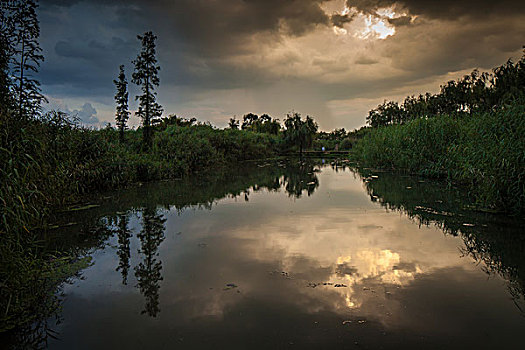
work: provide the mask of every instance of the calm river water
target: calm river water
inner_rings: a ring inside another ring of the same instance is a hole
[[[60,249],[76,249],[93,257],[91,266],[63,287],[62,308],[59,325],[54,318],[48,321],[47,346],[51,349],[210,349],[354,348],[373,349],[379,348],[448,349],[486,348],[515,349],[523,346],[525,335],[524,277],[525,273],[525,236],[523,221],[470,210],[464,194],[442,184],[417,178],[348,167],[343,163],[285,160],[228,169],[186,180],[155,183],[108,194],[98,208],[66,214],[62,221],[73,225],[56,232],[55,243]]]

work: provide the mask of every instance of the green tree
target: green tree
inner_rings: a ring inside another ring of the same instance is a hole
[[[228,125],[230,129],[239,129],[239,127],[240,121],[233,117],[234,118],[230,118]]]
[[[151,123],[153,119],[158,118],[162,115],[163,109],[156,101],[156,94],[155,87],[158,87],[160,82],[158,75],[160,68],[157,64],[155,44],[156,36],[150,31],[141,36],[139,35],[136,37],[142,42],[142,49],[136,59],[131,62],[135,65],[135,69],[132,75],[132,82],[138,85],[141,85],[142,95],[136,96],[135,100],[139,100],[139,108],[136,114],[142,119],[143,133],[143,144],[145,149],[150,150],[152,143],[152,132]]]
[[[116,124],[119,130],[120,140],[122,143],[124,140],[124,132],[127,127],[126,124],[129,117],[130,113],[128,109],[128,93],[127,88],[128,82],[127,82],[124,70],[124,64],[119,67],[120,71],[118,76],[118,80],[113,80],[117,90],[115,97],[115,100],[117,105],[116,110]]]
[[[266,133],[276,135],[279,133],[281,126],[278,119],[273,119],[267,114],[265,114],[261,115],[261,116],[256,124],[257,128],[257,132]]]
[[[241,125],[242,130],[248,130],[257,131],[255,130],[254,129],[255,125],[258,121],[259,116],[253,113],[249,113],[243,116],[243,120],[242,127]]]
[[[16,86],[15,90],[18,112],[20,118],[39,114],[41,110],[41,105],[42,101],[47,101],[45,97],[41,94],[40,83],[34,76],[37,72],[44,57],[40,54],[42,50],[38,41],[40,33],[39,23],[36,12],[38,6],[37,1],[28,0],[12,2],[10,9],[10,31],[8,38],[12,51],[11,62],[13,78],[13,82]]]
[[[289,144],[298,146],[301,155],[302,155],[303,149],[311,146],[315,135],[317,133],[318,127],[317,123],[310,117],[308,115],[303,121],[299,113],[294,112],[288,114],[286,119],[284,120],[284,124],[286,128],[284,134],[285,139]]]

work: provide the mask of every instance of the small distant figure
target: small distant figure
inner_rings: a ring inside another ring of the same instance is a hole
[[[325,151],[325,147],[323,145],[322,149],[323,153]]]

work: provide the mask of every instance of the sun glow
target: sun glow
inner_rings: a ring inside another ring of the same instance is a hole
[[[371,15],[368,15],[364,20],[365,27],[360,31],[353,35],[361,39],[384,39],[395,34],[395,28],[383,19],[378,18]]]
[[[396,16],[396,14],[393,8],[381,8],[376,11],[376,14],[382,17],[386,17],[392,19],[397,18],[400,16]]]
[[[390,7],[380,8],[375,11],[375,14],[366,14],[357,10],[356,8],[346,6],[346,3],[341,10],[333,12],[334,14],[351,17],[351,20],[341,26],[333,25],[333,30],[336,35],[341,36],[349,35],[364,40],[382,40],[394,35],[396,32],[395,26],[388,20],[399,18],[408,15],[404,13],[399,13],[395,11],[394,7]]]

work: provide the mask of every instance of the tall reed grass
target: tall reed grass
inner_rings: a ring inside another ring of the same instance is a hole
[[[442,116],[426,119],[416,119],[405,124],[374,128],[355,146],[355,156],[365,165],[402,170],[428,176],[445,178],[452,182],[466,185],[469,194],[481,208],[516,213],[523,213],[525,206],[525,103],[519,101],[494,112],[471,116]]]

